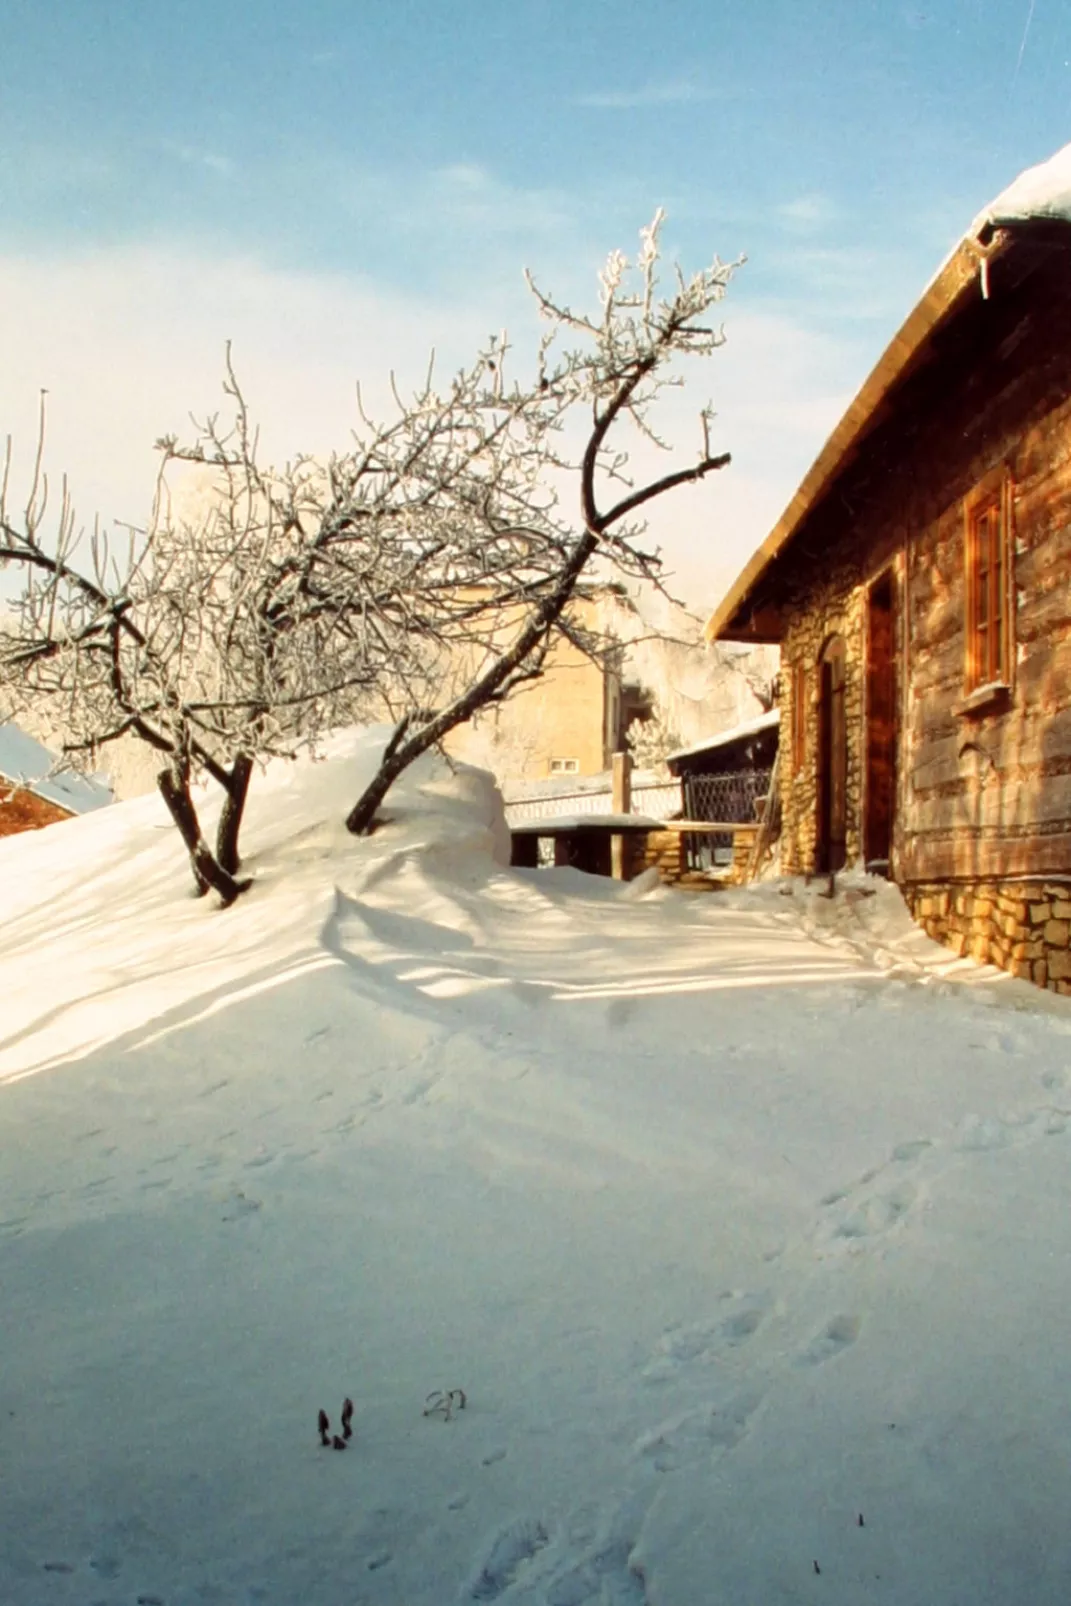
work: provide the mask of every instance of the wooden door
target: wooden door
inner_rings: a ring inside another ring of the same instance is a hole
[[[896,793],[896,635],[894,575],[888,570],[872,585],[868,597],[868,632],[864,859],[868,867],[888,874],[891,852]]]
[[[834,873],[846,863],[847,811],[847,735],[845,701],[845,645],[842,637],[834,636],[825,645],[819,659],[819,702],[816,870],[822,873]]]

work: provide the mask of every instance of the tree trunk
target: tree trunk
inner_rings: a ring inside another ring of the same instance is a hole
[[[231,875],[237,871],[241,862],[238,850],[239,833],[253,767],[252,756],[243,753],[238,755],[232,767],[217,831],[216,848],[216,860],[221,869]]]
[[[362,794],[346,819],[346,829],[354,835],[366,834],[373,823],[379,806],[393,783],[418,753],[409,756],[406,748],[402,748],[393,756],[383,762],[370,783]]]
[[[158,787],[188,850],[198,896],[202,896],[211,888],[218,893],[225,908],[252,884],[249,880],[239,881],[219,865],[203,837],[189,788],[188,776],[177,769],[164,769],[157,776]]]
[[[404,715],[388,744],[377,773],[346,818],[346,829],[357,835],[366,834],[374,822],[376,811],[393,782],[412,762],[441,741],[443,737],[486,705],[537,647],[564,612],[573,595],[580,575],[597,546],[597,537],[590,530],[581,535],[551,594],[541,603],[508,650],[502,653],[465,693],[405,741],[413,715]]]

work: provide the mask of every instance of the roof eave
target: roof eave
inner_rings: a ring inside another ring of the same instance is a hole
[[[918,303],[894,337],[835,428],[777,524],[747,564],[708,621],[705,631],[707,641],[730,640],[778,645],[784,636],[784,620],[781,610],[756,598],[757,585],[795,536],[802,523],[823,499],[873,426],[877,412],[896,385],[923,356],[937,329],[946,321],[980,277],[982,264],[1002,254],[1013,236],[1006,230],[985,226],[977,237],[966,236],[941,266]]]

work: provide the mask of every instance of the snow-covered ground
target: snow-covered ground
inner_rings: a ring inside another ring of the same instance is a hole
[[[1065,1604],[1071,1590],[1071,1127],[1071,1007],[951,958],[910,927],[893,892],[849,877],[833,904],[801,886],[695,897],[503,865],[499,805],[483,777],[426,766],[390,799],[391,824],[361,842],[339,825],[369,763],[371,738],[347,737],[328,763],[275,769],[254,785],[245,842],[256,888],[226,914],[190,897],[179,841],[152,796],[0,845],[0,1600],[6,1606],[267,1605],[272,1606],[554,1606]],[[318,1408],[337,1430],[343,1397],[355,1400],[355,1436],[343,1454],[318,1445]],[[431,1391],[457,1389],[468,1402],[449,1419],[422,1414]]]

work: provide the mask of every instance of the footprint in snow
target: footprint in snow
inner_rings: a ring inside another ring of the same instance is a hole
[[[222,1221],[229,1222],[239,1220],[257,1212],[262,1208],[261,1201],[251,1198],[239,1191],[226,1200]]]
[[[821,1365],[840,1354],[856,1342],[861,1331],[862,1321],[857,1314],[838,1314],[830,1319],[798,1357],[797,1365],[804,1367]]]
[[[274,1152],[270,1151],[266,1151],[253,1157],[245,1163],[246,1169],[254,1169],[261,1168],[270,1164],[275,1160],[276,1156]]]
[[[733,1308],[713,1322],[699,1323],[668,1330],[657,1342],[655,1355],[642,1370],[643,1379],[650,1383],[665,1383],[691,1364],[708,1364],[724,1353],[745,1345],[759,1331],[769,1313],[769,1301],[765,1296],[734,1294],[725,1296]]]
[[[935,1146],[928,1138],[917,1138],[895,1145],[885,1165],[864,1172],[854,1185],[829,1191],[820,1201],[824,1214],[815,1230],[818,1242],[827,1251],[858,1247],[862,1241],[879,1237],[888,1232],[904,1220],[920,1201],[920,1189],[907,1173]],[[874,1183],[879,1184],[869,1192],[864,1192]]]
[[[907,1164],[916,1161],[927,1150],[933,1147],[931,1140],[924,1138],[920,1138],[898,1144],[892,1151],[891,1160],[899,1164]]]
[[[911,1183],[903,1183],[884,1192],[876,1193],[862,1200],[845,1214],[834,1228],[833,1238],[843,1240],[857,1240],[877,1236],[888,1231],[905,1217],[918,1198],[918,1190]]]
[[[614,1606],[648,1606],[649,1599],[644,1570],[634,1557],[634,1548],[628,1540],[620,1539],[611,1542],[554,1579],[546,1592],[547,1606],[594,1606],[607,1601]]]
[[[764,1396],[757,1388],[749,1388],[698,1410],[685,1412],[660,1424],[639,1439],[634,1447],[638,1456],[657,1473],[669,1473],[716,1459],[736,1447],[747,1436],[752,1418],[763,1402]]]
[[[513,1585],[549,1542],[549,1533],[541,1521],[533,1519],[522,1519],[501,1530],[494,1539],[467,1592],[467,1599],[474,1601],[496,1601]]]

